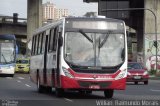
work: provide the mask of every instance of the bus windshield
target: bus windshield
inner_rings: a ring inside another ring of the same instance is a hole
[[[79,66],[85,66],[104,67],[112,67],[116,66],[120,64],[124,61],[124,56],[121,55],[124,55],[124,35],[123,33],[119,33],[112,31],[104,32],[106,33],[99,31],[95,32],[88,32],[84,30],[80,30],[78,31],[66,31],[65,34],[65,60],[71,64],[73,64]]]
[[[14,43],[12,42],[1,42],[0,45],[0,52],[1,50],[0,55],[0,63],[4,63],[4,64],[13,62],[15,60],[14,57],[15,59],[14,50]]]

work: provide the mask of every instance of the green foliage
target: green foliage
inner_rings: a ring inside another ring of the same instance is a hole
[[[151,75],[155,75],[156,74],[156,70],[152,69],[151,69],[149,73]]]

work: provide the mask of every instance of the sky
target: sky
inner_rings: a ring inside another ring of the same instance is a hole
[[[43,0],[43,3],[46,3],[44,2],[50,1],[55,4],[57,8],[64,8],[69,10],[69,15],[81,16],[85,14],[87,12],[97,12],[98,10],[98,4],[96,3],[83,3],[83,0]],[[0,4],[0,15],[4,15],[11,16],[14,14],[12,13],[18,13],[20,18],[26,18],[27,16],[27,0],[0,0],[1,1]]]

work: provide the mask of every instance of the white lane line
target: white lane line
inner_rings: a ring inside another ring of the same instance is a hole
[[[32,87],[30,85],[26,84],[24,84],[28,87]]]
[[[154,92],[160,92],[160,90],[156,89],[158,90],[153,89],[149,89]]]
[[[18,80],[16,81],[19,83],[22,81]]]
[[[11,77],[5,77],[8,79],[14,79]]]
[[[73,102],[73,100],[66,98],[64,98],[66,101]]]
[[[24,79],[26,78],[20,77],[17,78],[20,79]]]

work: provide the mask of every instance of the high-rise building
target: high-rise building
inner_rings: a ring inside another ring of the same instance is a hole
[[[44,3],[43,6],[43,19],[44,21],[51,20],[57,20],[62,18],[63,17],[67,17],[68,15],[68,9],[62,9],[56,8],[56,5],[50,2],[46,2],[48,3]]]
[[[45,21],[49,19],[54,19],[55,15],[54,17],[55,8],[56,8],[55,4],[54,4],[50,2],[46,2],[48,3],[44,3],[42,7],[43,7],[43,20]]]
[[[62,18],[63,17],[67,17],[68,15],[68,9],[55,9],[55,19],[57,20]]]

